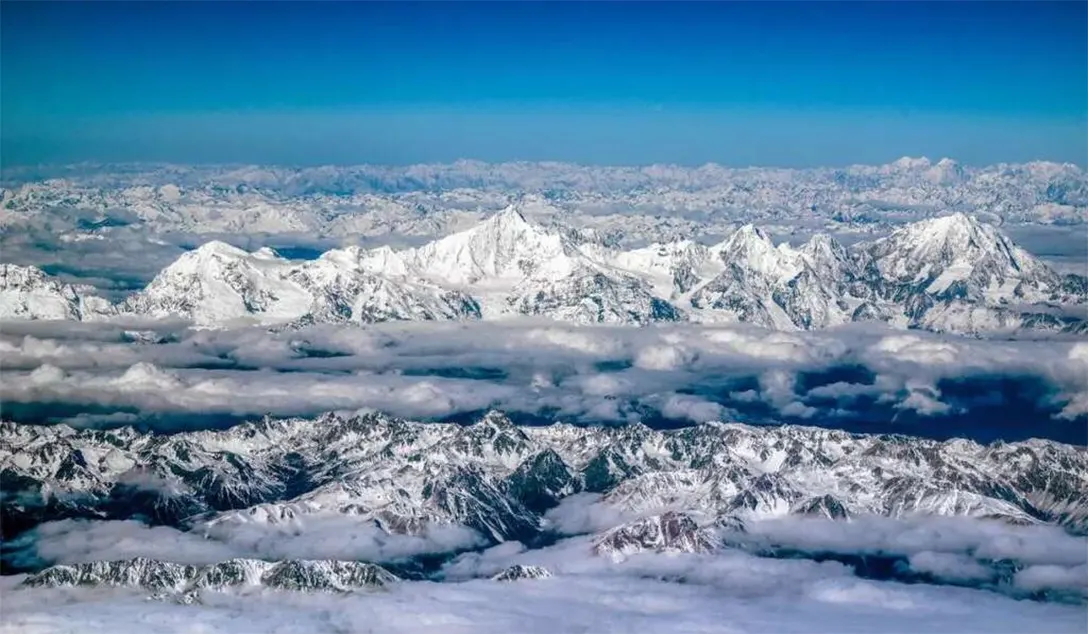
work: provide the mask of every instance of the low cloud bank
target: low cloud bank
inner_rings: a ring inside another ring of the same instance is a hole
[[[406,582],[382,591],[339,596],[275,592],[202,594],[202,604],[182,605],[146,600],[146,593],[78,589],[7,591],[0,632],[25,634],[102,629],[121,634],[146,631],[213,634],[361,632],[404,634],[438,630],[450,634],[593,632],[599,634],[625,634],[629,632],[663,632],[755,634],[770,632],[805,632],[833,634],[901,634],[908,631],[1007,634],[1040,631],[1057,634],[1083,632],[1084,616],[1082,607],[1014,600],[969,589],[896,584],[841,577],[777,576],[781,586],[775,590],[755,579],[757,590],[738,582],[735,592],[727,587],[675,583],[623,575],[587,574],[508,583],[483,580],[454,583]]]
[[[1014,440],[1035,436],[1088,445],[1088,343],[1081,341],[978,341],[861,325],[814,333],[770,332],[742,325],[635,328],[585,327],[516,319],[508,324],[390,324],[362,327],[315,326],[285,333],[253,328],[221,331],[191,330],[177,323],[145,322],[126,325],[31,322],[5,322],[0,340],[5,416],[22,422],[67,422],[84,427],[137,423],[164,431],[217,426],[262,415],[310,415],[329,410],[379,409],[410,418],[457,419],[497,406],[527,421],[559,419],[587,423],[620,423],[638,420],[659,428],[714,419],[815,424],[859,431]]]
[[[234,521],[200,524],[188,531],[166,526],[150,526],[134,520],[97,521],[65,520],[44,523],[5,546],[4,559],[22,569],[36,569],[55,564],[71,564],[142,557],[195,565],[210,564],[237,557],[271,560],[294,559],[323,559],[354,560],[381,563],[404,561],[421,555],[451,553],[481,546],[484,540],[479,534],[466,527],[434,524],[413,535],[389,533],[373,522],[348,515],[332,514],[308,514],[278,523]]]

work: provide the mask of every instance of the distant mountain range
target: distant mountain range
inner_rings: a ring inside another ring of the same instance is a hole
[[[91,288],[64,284],[32,267],[5,265],[0,269],[0,318],[96,320],[119,315],[184,318],[206,328],[252,323],[283,328],[312,323],[500,319],[523,314],[571,322],[642,325],[663,322],[746,322],[773,329],[810,330],[857,321],[880,321],[899,327],[967,334],[1007,333],[1023,329],[1087,333],[1088,277],[1058,273],[1020,247],[994,227],[962,212],[902,226],[883,238],[846,248],[829,236],[817,234],[798,247],[775,243],[756,225],[744,225],[713,246],[682,239],[624,251],[573,230],[530,223],[517,206],[511,206],[475,226],[415,248],[333,249],[312,260],[288,260],[267,247],[251,253],[215,240],[186,253],[160,272],[146,288],[113,305],[93,295]]]
[[[736,221],[767,225],[830,224],[854,229],[899,223],[953,211],[977,212],[1008,223],[1083,224],[1088,221],[1088,173],[1074,165],[1048,162],[970,166],[951,160],[906,157],[884,165],[799,169],[658,165],[639,167],[590,166],[551,162],[490,164],[467,160],[444,165],[283,167],[272,166],[100,165],[4,169],[0,198],[0,225],[28,226],[44,219],[54,232],[68,221],[74,230],[93,231],[135,225],[156,233],[227,234],[294,234],[299,236],[431,239],[464,229],[505,206],[513,198],[521,199],[528,218],[590,231],[609,243],[628,246],[719,232]]]

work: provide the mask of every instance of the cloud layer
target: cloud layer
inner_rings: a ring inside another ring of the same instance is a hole
[[[1081,444],[1088,442],[1088,343],[1074,340],[982,341],[860,325],[814,333],[771,332],[741,325],[634,328],[587,327],[515,319],[509,323],[387,324],[365,327],[314,326],[284,333],[254,328],[220,331],[191,330],[172,323],[94,324],[31,322],[5,322],[0,340],[5,416],[27,422],[67,422],[78,425],[141,423],[162,429],[197,428],[263,415],[310,415],[329,410],[379,409],[411,418],[451,419],[497,406],[531,421],[535,418],[610,423],[639,420],[655,426],[672,426],[713,419],[816,424],[862,431],[1013,440],[1036,436]]]
[[[736,558],[696,564],[691,558],[656,556],[624,570],[561,574],[548,579],[508,583],[480,580],[455,583],[406,582],[386,591],[337,597],[291,593],[205,594],[201,605],[180,605],[146,601],[144,594],[97,590],[4,590],[5,602],[0,631],[24,634],[104,628],[123,634],[148,630],[191,633],[384,632],[402,633],[579,632],[621,633],[636,631],[706,633],[809,632],[875,634],[914,631],[972,633],[1083,632],[1082,607],[1014,600],[975,590],[869,581],[833,571],[835,565]],[[662,574],[697,576],[696,583],[676,583],[657,580]]]

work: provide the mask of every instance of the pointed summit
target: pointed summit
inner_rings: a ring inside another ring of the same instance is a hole
[[[955,212],[951,214],[918,222],[907,227],[919,242],[930,243],[942,243],[954,248],[990,247],[996,243],[1002,241],[1003,237],[992,226],[982,223],[975,217],[962,212]]]
[[[519,206],[515,204],[511,204],[492,216],[487,222],[492,222],[498,225],[512,226],[523,225],[530,225],[522,213]]]
[[[575,250],[564,236],[527,221],[516,204],[511,205],[477,226],[427,244],[414,251],[409,257],[417,269],[434,279],[456,284],[472,284],[489,278],[501,280],[506,284],[522,279],[545,264],[553,265],[561,263],[566,256],[572,255]]]
[[[995,298],[1013,293],[1033,292],[1042,295],[1053,291],[1058,283],[1057,275],[1044,264],[1016,245],[996,228],[960,211],[944,216],[920,221],[900,228],[863,249],[884,279],[939,295],[954,286],[959,296],[979,297],[985,293]]]
[[[503,411],[492,409],[487,412],[477,423],[486,426],[494,427],[498,429],[512,429],[516,427],[511,420]]]
[[[738,229],[723,243],[720,253],[724,262],[752,271],[775,278],[785,275],[796,268],[795,264],[796,254],[788,249],[782,250],[775,247],[769,235],[763,230],[751,224],[747,224]]]
[[[207,242],[183,255],[190,255],[195,258],[206,258],[214,256],[221,256],[241,258],[251,255],[250,253],[240,248],[219,240],[214,240]]]
[[[764,230],[751,223],[748,223],[737,229],[732,235],[729,241],[742,241],[747,242],[755,240],[771,244],[771,238]]]
[[[814,235],[805,243],[799,247],[798,251],[813,269],[829,281],[839,282],[845,281],[845,277],[852,274],[853,265],[851,256],[844,246],[834,238],[826,234],[820,233]]]

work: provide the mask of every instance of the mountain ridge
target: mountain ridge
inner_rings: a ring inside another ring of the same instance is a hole
[[[415,534],[429,526],[456,525],[471,529],[487,541],[530,540],[546,529],[546,511],[574,494],[593,493],[621,512],[640,518],[668,511],[694,512],[713,520],[746,520],[797,514],[837,517],[872,514],[896,517],[918,513],[1000,518],[1017,523],[1051,523],[1088,534],[1088,454],[1082,448],[1041,440],[983,445],[960,439],[941,442],[902,436],[856,434],[814,427],[756,427],[735,423],[713,423],[659,432],[640,424],[597,428],[555,423],[546,427],[521,427],[494,411],[470,425],[413,422],[378,414],[347,417],[329,414],[313,419],[264,419],[221,430],[158,435],[127,428],[96,430],[0,423],[0,482],[9,494],[0,505],[6,539],[44,518],[144,518],[155,523],[199,529],[213,536],[251,525],[288,528],[299,518],[351,517],[381,532]]]
[[[873,319],[899,326],[969,334],[1035,329],[1074,332],[1087,330],[1086,319],[1078,314],[1088,302],[1088,279],[1058,274],[989,225],[960,213],[907,225],[878,240],[848,248],[820,233],[795,249],[786,243],[775,246],[767,234],[753,224],[744,225],[718,244],[707,247],[683,241],[621,251],[530,222],[514,205],[478,225],[414,249],[333,249],[310,261],[287,260],[268,248],[251,253],[215,240],[184,254],[160,272],[146,288],[111,307],[87,296],[88,289],[60,286],[36,269],[8,265],[1,292],[7,314],[19,318],[55,317],[100,319],[115,315],[186,318],[203,327],[222,327],[241,322],[282,326],[290,323],[502,319],[518,315],[536,315],[578,323],[648,324],[675,321],[740,321],[783,330],[808,330]],[[76,304],[94,307],[86,311],[72,307]]]

